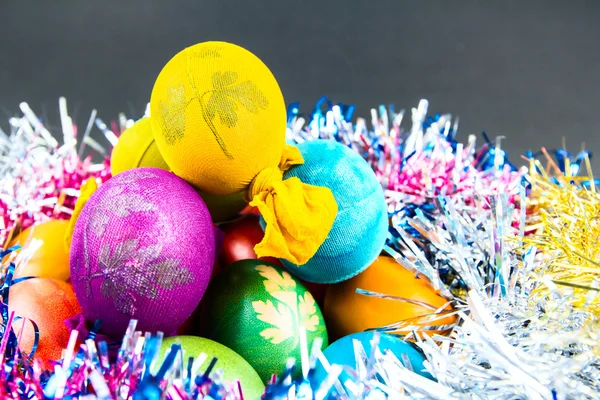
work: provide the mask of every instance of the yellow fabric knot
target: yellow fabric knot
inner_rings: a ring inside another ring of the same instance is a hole
[[[66,230],[65,235],[64,241],[65,245],[65,250],[68,252],[70,249],[72,238],[77,220],[84,206],[95,191],[97,190],[98,186],[95,178],[91,177],[84,181],[80,189],[80,195],[75,205],[74,211],[69,221],[69,224]]]
[[[271,256],[285,259],[297,265],[303,265],[315,254],[328,235],[333,225],[337,213],[338,207],[332,192],[329,188],[305,184],[295,177],[283,181],[283,172],[295,165],[302,165],[304,161],[300,152],[296,147],[288,146],[284,149],[279,168],[266,168],[256,176],[250,185],[247,195],[252,199],[250,205],[258,208],[266,223],[265,235],[263,240],[253,248],[259,257]]]
[[[247,196],[246,200],[250,202],[258,195],[262,192],[272,190],[273,183],[276,182],[283,181],[283,173],[280,169],[276,168],[267,168],[263,170],[253,179],[247,192]]]

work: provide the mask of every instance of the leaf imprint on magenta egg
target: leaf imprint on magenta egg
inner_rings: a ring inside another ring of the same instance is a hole
[[[159,288],[170,290],[177,286],[185,285],[193,282],[194,276],[188,268],[180,265],[180,260],[169,258],[161,258],[162,245],[158,244],[139,248],[139,239],[126,239],[116,245],[112,252],[107,242],[101,247],[98,262],[99,272],[90,276],[89,281],[102,276],[101,293],[106,297],[112,299],[118,311],[128,315],[133,315],[135,311],[135,303],[136,297],[143,297],[155,301],[159,295]]]
[[[109,188],[95,205],[83,233],[84,237],[84,248],[85,276],[89,276],[90,272],[90,257],[88,245],[88,234],[93,233],[97,238],[102,239],[106,229],[109,225],[117,219],[127,217],[134,213],[143,212],[153,212],[157,210],[156,205],[148,200],[143,196],[135,192],[139,181],[156,177],[155,173],[145,170],[140,169],[130,171],[129,173],[115,178],[113,186]],[[91,296],[91,287],[89,278],[86,285],[86,290],[88,297]]]

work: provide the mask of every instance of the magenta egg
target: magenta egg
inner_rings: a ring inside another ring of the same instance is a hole
[[[152,332],[161,331],[168,335],[174,334],[199,304],[210,279],[215,253],[214,232],[209,212],[199,194],[183,180],[172,173],[154,168],[140,168],[124,172],[108,180],[93,194],[85,205],[76,223],[71,246],[70,265],[72,285],[82,308],[85,319],[91,321],[102,320],[101,331],[118,339],[124,333],[131,319],[137,319],[139,330]]]

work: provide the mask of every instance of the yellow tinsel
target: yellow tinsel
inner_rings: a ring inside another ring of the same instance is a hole
[[[568,159],[565,166],[564,174],[547,155],[549,161],[548,168],[544,169],[538,160],[530,160],[531,166],[528,178],[532,186],[528,207],[531,212],[527,230],[536,232],[524,238],[525,243],[535,246],[543,259],[540,270],[536,271],[544,281],[534,292],[539,295],[546,295],[553,289],[561,286],[561,293],[569,296],[571,304],[579,311],[590,311],[596,316],[600,315],[600,297],[598,293],[600,286],[600,195],[596,190],[588,158],[586,164],[590,177],[571,176]],[[589,181],[589,189],[582,184]]]

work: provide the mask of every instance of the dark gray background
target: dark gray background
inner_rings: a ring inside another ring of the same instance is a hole
[[[600,1],[371,1],[348,0],[336,1],[240,0],[152,1],[148,0],[50,1],[0,0],[0,124],[7,125],[5,116],[17,114],[19,102],[26,101],[52,124],[58,125],[57,97],[66,96],[78,123],[83,125],[94,107],[105,121],[114,118],[120,110],[138,118],[148,101],[154,79],[167,60],[184,47],[206,40],[227,40],[246,47],[264,60],[278,79],[287,102],[301,100],[304,111],[310,111],[315,100],[324,94],[336,101],[357,104],[359,115],[368,116],[369,108],[393,102],[399,108],[413,108],[421,98],[428,98],[433,112],[450,112],[461,117],[461,136],[486,130],[491,135],[507,135],[505,145],[515,163],[526,148],[559,147],[564,136],[570,149],[576,152],[584,141],[589,149],[600,151],[598,108],[600,104]]]

